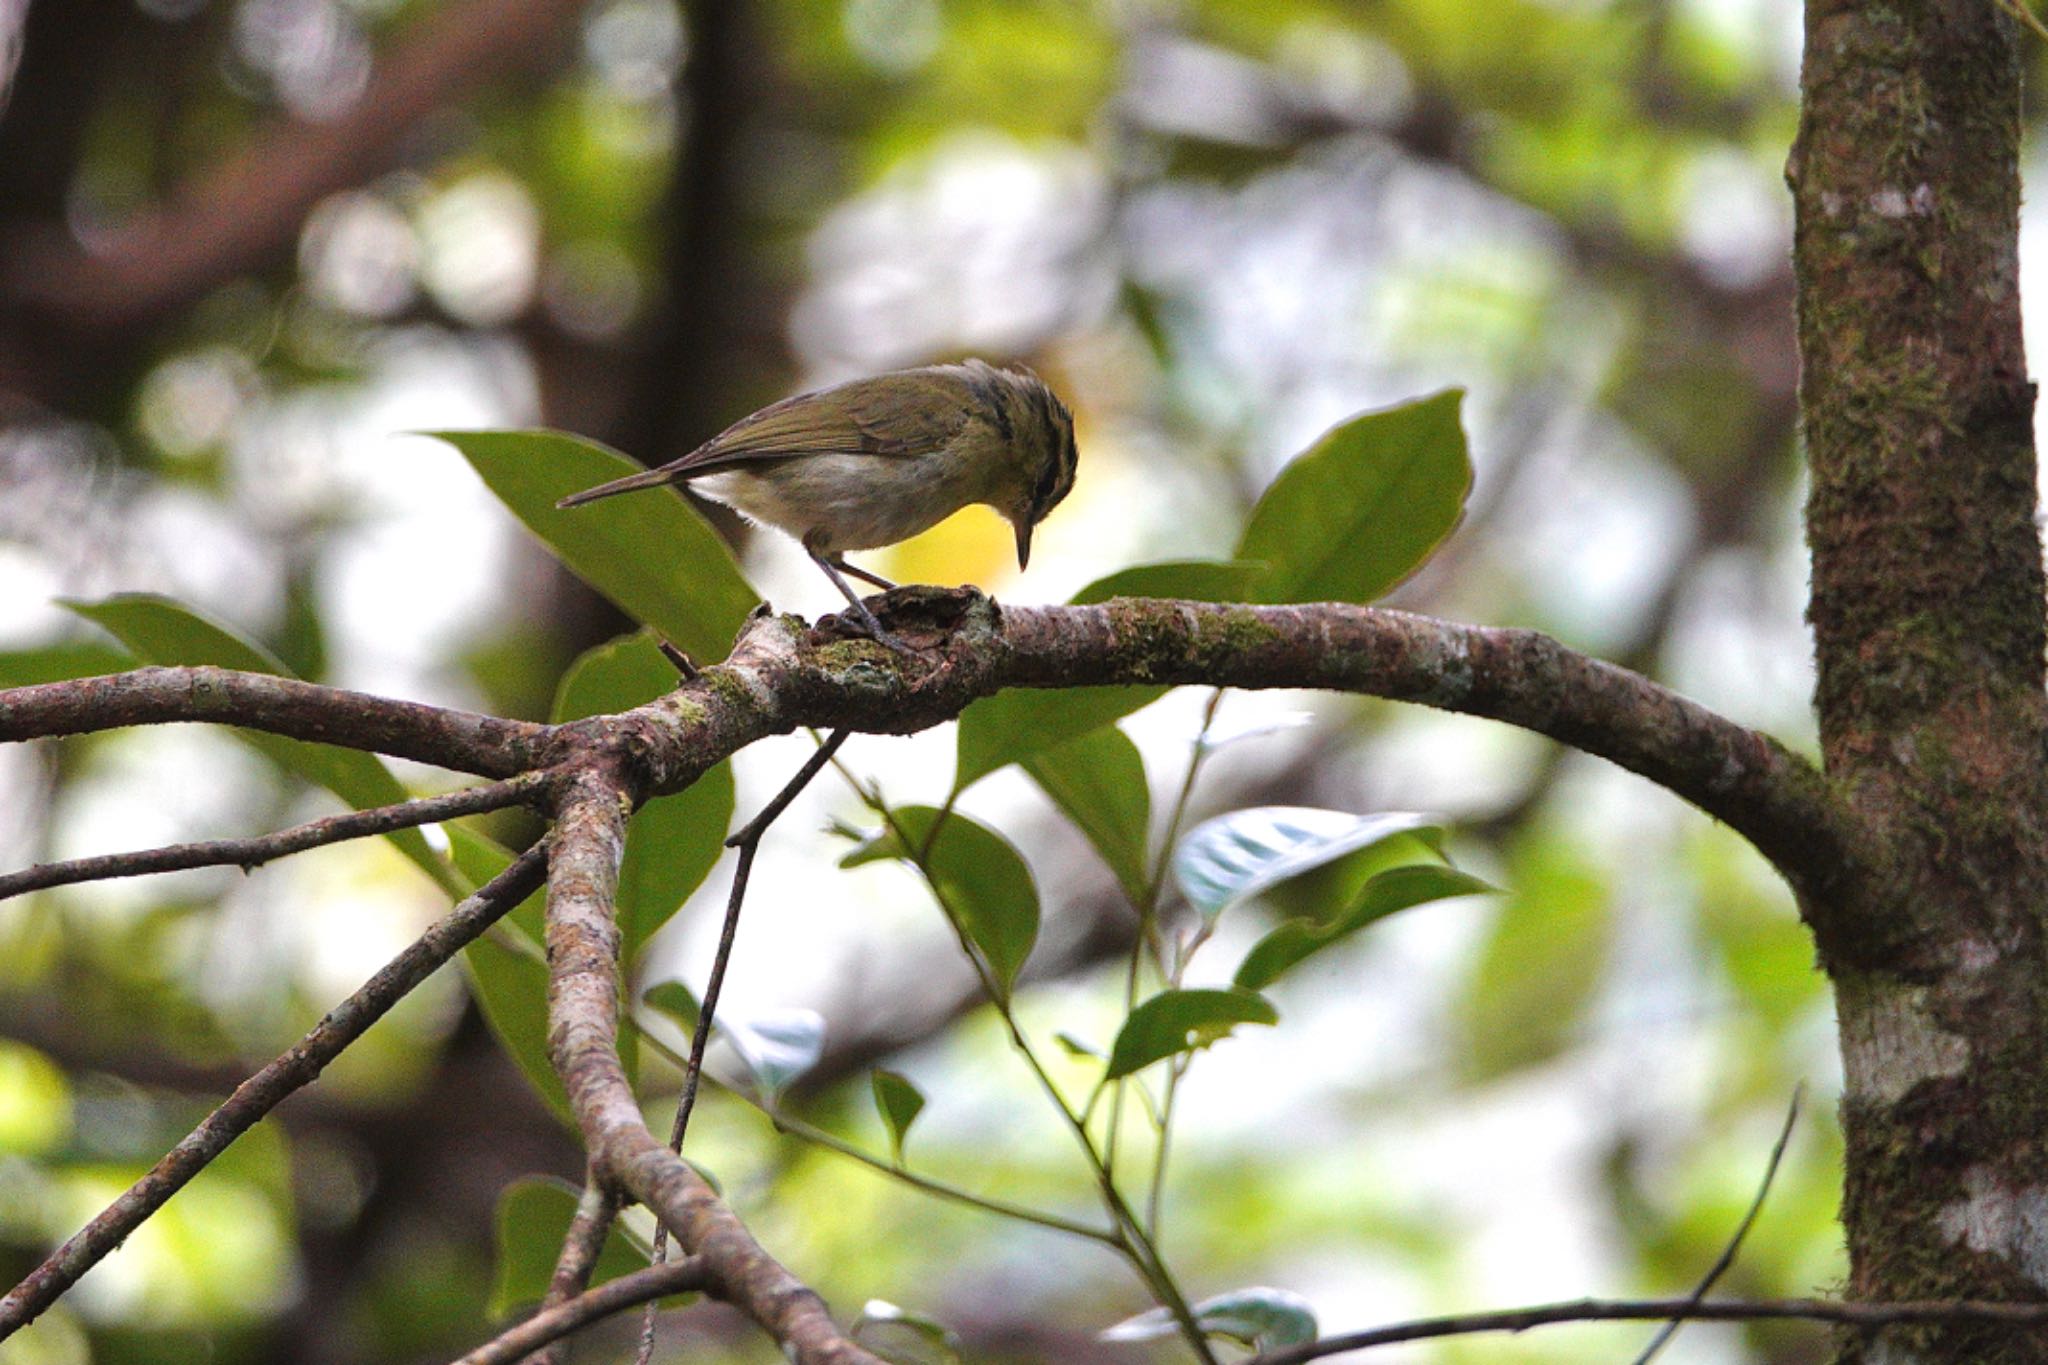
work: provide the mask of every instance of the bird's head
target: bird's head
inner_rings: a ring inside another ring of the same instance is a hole
[[[1074,481],[1077,458],[1072,413],[1044,382],[1027,370],[999,370],[970,361],[971,385],[1003,450],[1000,473],[989,501],[1014,528],[1020,569],[1028,564],[1032,534],[1036,525],[1068,494]]]

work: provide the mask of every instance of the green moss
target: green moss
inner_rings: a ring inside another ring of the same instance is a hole
[[[1195,618],[1195,647],[1207,658],[1228,657],[1256,652],[1281,640],[1285,633],[1261,617],[1256,609],[1250,606],[1232,605],[1219,610],[1205,611]]]

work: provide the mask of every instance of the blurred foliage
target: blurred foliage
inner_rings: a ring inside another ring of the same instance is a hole
[[[1794,117],[1791,6],[1459,5],[1441,1],[602,0],[579,14],[557,63],[447,98],[375,166],[323,195],[291,242],[110,337],[0,312],[0,685],[236,650],[304,677],[538,718],[644,700],[671,676],[623,615],[543,560],[487,487],[611,602],[702,657],[716,657],[759,589],[815,614],[767,542],[727,550],[666,494],[556,515],[559,493],[678,449],[798,384],[968,352],[1028,359],[1074,402],[1084,455],[1077,492],[1044,529],[1028,583],[1006,578],[1008,528],[970,511],[874,561],[891,575],[1046,597],[1287,595],[1255,563],[1321,547],[1346,573],[1294,575],[1301,594],[1373,597],[1443,541],[1395,604],[1554,631],[1804,741],[1785,203],[1777,178]],[[1209,748],[1185,696],[1125,689],[989,698],[938,746],[892,741],[845,762],[864,782],[778,824],[763,860],[802,869],[749,910],[731,1022],[821,1028],[815,1085],[793,1084],[778,1109],[889,1164],[914,1114],[913,1169],[991,1197],[1086,1219],[1087,1179],[987,1009],[955,1016],[956,963],[898,831],[871,849],[891,865],[838,873],[812,823],[949,812],[940,878],[986,900],[957,908],[1063,1095],[1084,1101],[1106,1058],[1060,1053],[1062,1032],[1107,1055],[1129,1005],[1125,970],[1070,945],[1128,934],[1145,899],[1185,933],[1184,901],[1159,875],[1169,830],[1249,807],[1438,811],[1464,874],[1416,843],[1328,860],[1224,915],[1184,984],[1146,976],[1140,992],[1221,989],[1261,940],[1281,1021],[1202,1051],[1180,1090],[1161,1235],[1194,1298],[1267,1283],[1309,1296],[1325,1330],[1533,1298],[1690,1287],[1747,1205],[1795,1078],[1814,1083],[1807,1117],[1728,1288],[1754,1295],[1825,1290],[1839,1274],[1828,1004],[1786,894],[1745,846],[1635,784],[1383,707],[1328,704],[1294,730],[1243,697],[1245,740]],[[316,1091],[250,1137],[0,1361],[404,1361],[450,1357],[490,1330],[500,1205],[580,1172],[573,1146],[450,979],[393,1014]],[[450,849],[434,836],[313,853],[274,868],[49,891],[0,909],[0,1269],[17,1274],[447,904]],[[384,0],[111,0],[33,6],[20,75],[0,117],[0,228],[99,244],[222,160],[332,118],[405,53],[440,6]],[[956,1330],[968,1358],[1091,1358],[1093,1332],[1149,1306],[1091,1247],[924,1197],[712,1093],[691,1143],[775,1253],[844,1309],[876,1297]],[[102,734],[0,758],[0,842],[7,864],[267,829],[442,779],[408,766],[283,772],[220,735]],[[786,777],[767,757],[639,813],[632,843],[637,990],[695,975],[722,885],[716,837]],[[1289,459],[1367,408],[1426,425],[1455,496],[1319,483]],[[538,930],[531,909],[470,959],[482,1011],[539,1082]],[[1564,1361],[1635,1350],[1648,1332],[1605,1328],[1427,1348],[1417,1360]],[[1688,1326],[1696,1360],[1817,1360],[1810,1330]],[[454,866],[472,883],[534,832],[516,811],[450,833]],[[1506,893],[1378,915],[1387,875],[1478,876]],[[673,1087],[674,1021],[645,1012],[639,1074],[656,1106]],[[394,432],[544,426],[573,430],[544,459],[502,436],[452,435],[467,457]],[[1156,1156],[1135,1089],[1121,1110],[1125,1178]],[[694,1351],[761,1355],[685,1310]],[[46,602],[84,600],[127,648]]]

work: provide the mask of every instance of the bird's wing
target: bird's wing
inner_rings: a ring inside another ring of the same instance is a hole
[[[886,387],[879,379],[854,381],[831,390],[785,399],[748,416],[688,454],[664,467],[675,475],[687,476],[743,464],[813,454],[836,453],[898,458],[941,448],[969,418],[957,394],[925,392],[925,384],[897,374]]]

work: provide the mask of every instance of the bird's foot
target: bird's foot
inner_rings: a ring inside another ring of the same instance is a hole
[[[863,601],[856,600],[850,604],[850,614],[869,637],[908,659],[918,657],[915,649],[883,626]]]

